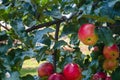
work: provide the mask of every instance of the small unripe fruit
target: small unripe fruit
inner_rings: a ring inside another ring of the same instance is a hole
[[[81,27],[79,29],[78,33],[78,37],[82,43],[83,42],[85,45],[95,45],[96,44],[98,40],[98,36],[95,32],[95,26],[92,24],[85,24],[81,25]]]
[[[118,61],[113,59],[110,60],[108,59],[104,61],[103,65],[103,69],[107,71],[108,69],[108,71],[111,70],[112,71],[117,68],[118,64]]]
[[[81,68],[80,68],[78,64],[74,63],[68,63],[68,64],[64,66],[63,73],[66,79],[67,80],[80,80],[82,76],[81,74],[82,74]]]
[[[65,77],[61,74],[57,73],[53,73],[55,74],[50,75],[48,79],[49,80],[65,80]]]
[[[38,76],[40,77],[51,76],[49,75],[53,74],[54,68],[52,63],[48,62],[44,62],[41,64],[40,65],[38,69]]]
[[[104,46],[103,53],[104,57],[107,59],[117,59],[119,56],[119,49],[117,45],[115,44],[111,45],[113,46]]]

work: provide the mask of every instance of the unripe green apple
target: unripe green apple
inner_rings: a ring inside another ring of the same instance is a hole
[[[65,80],[65,77],[61,74],[57,73],[53,73],[55,74],[50,75],[48,79],[49,80]]]
[[[103,64],[103,69],[107,71],[111,70],[109,71],[111,71],[115,70],[118,66],[118,64],[119,64],[117,60],[113,59],[106,59]]]
[[[64,66],[63,73],[66,79],[67,80],[80,80],[82,76],[82,72],[81,69],[78,64],[74,63],[68,63],[68,64]]]
[[[83,42],[85,45],[92,45],[96,44],[98,40],[98,36],[95,32],[95,25],[91,24],[87,23],[89,24],[83,24],[79,29],[78,33],[78,37],[82,43]]]
[[[45,62],[41,63],[38,69],[38,75],[39,77],[43,77],[50,76],[52,73],[53,75],[54,69],[53,64],[49,62]]]
[[[117,59],[119,56],[119,49],[117,45],[115,44],[111,45],[113,46],[104,46],[103,50],[103,54],[106,59]]]

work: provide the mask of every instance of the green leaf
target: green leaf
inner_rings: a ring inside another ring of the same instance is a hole
[[[99,64],[98,60],[94,60],[90,63],[89,68],[90,66],[93,71],[97,70],[98,66],[99,68]]]
[[[46,46],[36,46],[36,50],[38,54],[37,53],[36,58],[37,62],[42,61],[40,60],[45,60],[46,59],[46,55],[45,50],[46,52],[47,48]]]
[[[101,42],[102,40],[104,44],[109,46],[115,43],[114,42],[114,41],[112,32],[109,27],[100,27],[100,28],[96,30],[96,34],[97,33]]]
[[[83,78],[81,79],[84,80],[90,80],[92,72],[92,70],[90,68],[87,70],[82,71]]]
[[[33,41],[34,45],[36,42],[40,42],[40,41],[45,34],[52,32],[53,32],[55,31],[51,28],[44,28],[44,29],[37,31],[35,34]]]
[[[11,39],[8,39],[8,41],[4,41],[4,42],[4,44],[1,44],[0,45],[0,55],[4,55],[8,50],[9,49],[13,46],[12,42],[13,43]],[[9,43],[7,44],[5,44],[5,43]]]
[[[120,10],[118,10],[116,4],[117,6],[117,2],[119,5],[119,1],[118,0],[114,0],[112,1],[107,1],[103,3],[103,6],[102,4],[99,14],[100,12],[100,16],[106,16],[110,18],[115,18],[115,16],[120,16],[119,12],[120,14]]]
[[[34,49],[29,49],[28,51],[22,52],[22,54],[21,58],[24,59],[28,59],[34,57],[35,57],[36,53],[32,50]]]
[[[53,6],[53,10],[49,11],[45,11],[44,14],[48,16],[50,16],[57,19],[61,19],[62,17],[62,15],[59,9],[57,9],[57,6]]]
[[[53,48],[55,49],[59,49],[63,46],[68,44],[63,40],[59,40],[61,41],[57,41],[54,46]]]
[[[49,37],[46,35],[45,34],[39,42],[48,46],[52,45],[51,44],[51,41]]]
[[[79,44],[78,34],[72,34],[70,38],[70,44],[76,45]]]
[[[0,41],[7,40],[8,39],[8,35],[7,35],[6,31],[0,31]]]
[[[24,39],[26,37],[25,28],[23,24],[22,20],[18,19],[17,20],[13,20],[11,23],[11,25],[15,32],[18,36],[19,38],[23,38]]]
[[[43,6],[49,2],[49,0],[40,0],[40,4]]]
[[[10,77],[5,76],[2,80],[20,80],[19,75],[19,73],[17,72],[11,72],[10,75]]]
[[[33,76],[31,75],[27,75],[23,77],[22,76],[22,80],[35,80]]]
[[[78,26],[72,25],[74,24],[70,24],[68,25],[64,25],[63,28],[61,35],[62,36],[68,35],[69,34],[73,34],[78,32]]]
[[[112,75],[112,80],[120,80],[120,76],[119,78],[120,74],[120,67],[118,67],[115,71],[114,70],[112,74],[111,77]]]

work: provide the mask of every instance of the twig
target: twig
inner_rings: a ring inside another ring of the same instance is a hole
[[[5,26],[1,24],[0,25],[0,26],[9,31],[9,29]]]
[[[56,60],[57,62],[56,57],[58,55],[56,55],[58,51],[56,48],[53,54],[53,60],[54,68],[54,72],[56,72]],[[55,39],[57,41],[58,41],[58,37],[59,33],[60,23],[57,23],[56,26]]]
[[[76,13],[73,13],[69,18],[65,18],[65,17],[64,15],[62,19],[49,22],[48,22],[34,26],[30,27],[31,28],[26,29],[26,32],[29,32],[33,30],[45,27],[48,27],[55,24],[60,23],[67,21],[71,19],[75,16],[76,16],[77,13],[78,15],[77,11]],[[82,14],[82,12],[79,13],[80,14]]]

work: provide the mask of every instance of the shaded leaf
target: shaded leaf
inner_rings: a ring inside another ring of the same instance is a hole
[[[114,70],[112,74],[111,77],[112,75],[112,80],[120,80],[120,76],[119,78],[120,74],[120,67],[118,67],[115,71]]]
[[[54,46],[53,48],[56,49],[60,49],[62,45],[63,46],[68,44],[63,40],[59,40],[61,41],[57,41]]]
[[[98,29],[97,28],[96,32],[98,35],[100,39],[101,42],[102,40],[104,44],[109,46],[115,43],[114,42],[114,41],[112,32],[109,27],[102,27]]]
[[[45,28],[36,32],[34,37],[33,41],[34,45],[35,43],[40,41],[45,34],[55,31],[51,28]]]
[[[11,76],[7,78],[6,76],[1,80],[20,80],[19,75],[19,73],[17,72],[11,72],[10,75]]]

